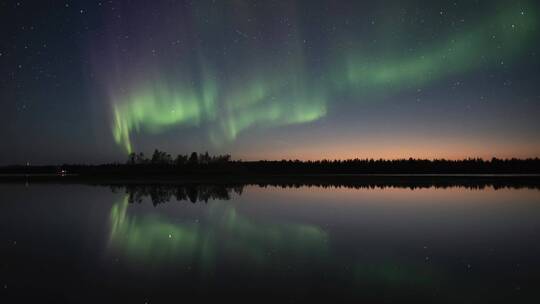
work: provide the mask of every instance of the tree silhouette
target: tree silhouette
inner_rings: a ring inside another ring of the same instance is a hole
[[[189,163],[192,164],[197,164],[198,162],[198,156],[196,152],[192,152],[189,158]]]
[[[127,165],[135,165],[136,163],[136,158],[137,156],[135,152],[133,152],[128,155]]]
[[[157,149],[155,149],[151,161],[152,164],[163,165],[172,164],[172,159],[171,155],[163,151],[161,151]]]
[[[175,159],[174,164],[178,166],[181,166],[186,164],[188,160],[188,159],[187,155],[183,155],[179,154]]]
[[[208,152],[203,153],[205,154],[200,154],[199,157],[199,163],[202,164],[207,164],[211,162],[211,158],[208,153]]]
[[[144,153],[141,152],[137,154],[136,159],[136,163],[139,164],[145,164],[149,162],[147,158],[145,157]]]

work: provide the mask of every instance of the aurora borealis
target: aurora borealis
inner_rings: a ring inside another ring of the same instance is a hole
[[[1,114],[3,142],[9,149],[2,149],[0,159],[7,163],[78,161],[98,162],[122,159],[131,151],[149,152],[156,148],[178,153],[207,150],[213,153],[231,153],[234,158],[248,159],[380,158],[536,157],[540,154],[539,123],[540,107],[538,43],[540,6],[534,1],[379,1],[375,3],[360,1],[68,1],[49,5],[23,1],[2,3],[5,38],[0,45],[4,109]]]

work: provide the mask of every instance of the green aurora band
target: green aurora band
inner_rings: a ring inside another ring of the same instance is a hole
[[[207,62],[198,85],[170,82],[161,79],[138,86],[127,95],[114,97],[112,130],[115,141],[130,154],[134,149],[132,138],[134,133],[146,132],[156,134],[178,126],[187,127],[208,126],[210,141],[216,145],[234,140],[243,131],[252,127],[268,128],[312,122],[324,117],[328,111],[328,103],[341,93],[356,94],[358,100],[366,99],[365,94],[383,92],[408,86],[420,86],[445,77],[489,65],[503,64],[533,39],[537,28],[535,7],[512,6],[501,10],[498,14],[488,19],[466,32],[416,51],[413,55],[389,54],[370,56],[353,49],[340,56],[340,60],[331,61],[331,68],[325,68],[328,80],[310,81],[307,75],[304,53],[299,43],[291,48],[293,55],[290,59],[279,63],[270,62],[267,66],[249,66],[252,60],[248,59],[243,73],[239,73],[239,80],[220,83]]]
[[[404,56],[397,54],[390,54],[366,60],[370,56],[360,56],[355,52],[344,55],[348,59],[346,65],[346,74],[338,70],[337,75],[345,75],[345,78],[336,76],[341,84],[336,84],[341,87],[345,84],[345,89],[356,88],[362,89],[414,85],[421,85],[451,75],[460,73],[483,66],[504,64],[504,60],[519,52],[528,42],[532,41],[537,30],[536,13],[534,9],[513,8],[509,9],[503,9],[500,14],[486,21],[481,25],[466,32],[455,36],[411,56]]]

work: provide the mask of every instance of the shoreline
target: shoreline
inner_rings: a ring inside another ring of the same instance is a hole
[[[183,176],[163,175],[130,176],[104,175],[56,175],[52,174],[28,175],[5,175],[0,175],[0,184],[82,184],[102,186],[133,185],[247,185],[251,184],[265,186],[343,186],[352,187],[402,187],[406,188],[429,187],[459,187],[480,188],[484,187],[505,188],[525,188],[540,189],[540,175],[536,174],[326,174],[294,175],[290,174],[278,175],[198,175]]]

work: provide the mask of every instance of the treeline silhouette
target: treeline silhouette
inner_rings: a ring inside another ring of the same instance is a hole
[[[137,153],[134,152],[129,154],[126,164],[131,166],[138,165],[159,165],[174,166],[197,165],[211,165],[227,163],[231,161],[231,156],[228,154],[222,155],[210,156],[207,152],[199,154],[197,152],[193,152],[189,155],[179,154],[174,158],[166,152],[155,149],[151,158],[146,158],[143,152]]]
[[[519,159],[515,158],[507,159],[494,158],[487,160],[476,158],[471,158],[460,160],[434,159],[372,159],[324,160],[311,161],[291,160],[267,161],[269,160],[253,161],[232,160],[230,154],[210,156],[208,152],[200,154],[195,152],[188,155],[181,154],[174,157],[168,153],[156,149],[150,158],[141,153],[131,153],[125,163],[117,163],[97,165],[81,165],[67,164],[60,166],[12,166],[0,168],[0,173],[9,174],[17,173],[22,174],[57,173],[74,174],[92,176],[153,177],[158,176],[192,176],[196,175],[217,176],[290,175],[312,175],[327,174],[331,175],[346,174],[540,174],[540,158]]]
[[[490,188],[495,190],[504,189],[518,189],[522,188],[535,189],[540,189],[540,183],[524,180],[520,181],[484,179],[475,180],[443,179],[436,180],[422,179],[404,181],[387,179],[371,180],[332,182],[333,181],[306,182],[276,182],[244,184],[238,183],[214,184],[168,183],[143,184],[139,183],[108,184],[98,184],[102,186],[109,186],[114,193],[127,193],[129,203],[141,203],[146,198],[150,199],[155,206],[174,200],[179,201],[188,201],[192,203],[201,202],[207,202],[213,200],[230,200],[234,194],[242,195],[246,186],[257,186],[263,188],[271,187],[282,188],[309,188],[313,187],[337,189],[341,188],[354,189],[379,189],[396,188],[413,190],[435,188],[439,189],[456,188],[474,189],[479,190]]]

